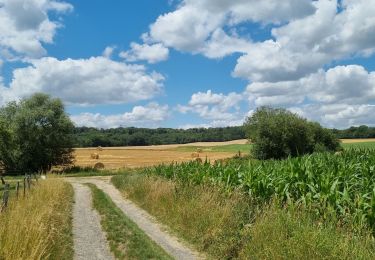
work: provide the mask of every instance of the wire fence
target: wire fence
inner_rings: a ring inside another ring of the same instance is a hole
[[[28,192],[30,192],[32,186],[36,186],[38,182],[38,176],[36,175],[25,174],[25,176],[21,179],[16,179],[11,181],[7,181],[2,177],[0,176],[1,183],[3,187],[0,191],[1,192],[0,196],[0,213],[4,212],[7,208],[8,207],[10,198],[17,200],[18,200],[20,196],[26,197]],[[12,196],[10,196],[11,191],[13,192]]]

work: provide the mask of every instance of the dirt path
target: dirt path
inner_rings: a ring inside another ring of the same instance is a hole
[[[103,190],[112,200],[116,205],[119,208],[133,221],[154,241],[160,246],[170,255],[176,259],[204,259],[204,257],[197,252],[191,249],[185,245],[175,237],[164,230],[167,230],[145,211],[137,206],[132,202],[124,198],[120,192],[110,183],[110,178],[106,177],[96,177],[94,178],[80,178],[68,179],[72,182],[81,183],[90,183],[95,184],[98,188]]]
[[[101,228],[100,221],[100,217],[96,211],[92,209],[92,199],[89,187],[78,183],[72,183],[75,194],[75,202],[73,210],[73,228],[74,250],[74,259],[79,260],[88,260],[86,259],[95,260],[114,259],[108,247],[106,238]]]

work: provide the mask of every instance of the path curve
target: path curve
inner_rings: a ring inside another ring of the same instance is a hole
[[[110,252],[105,235],[101,228],[100,217],[96,211],[92,209],[92,195],[89,187],[78,183],[73,183],[75,202],[73,208],[73,229],[74,251],[74,260],[110,260],[114,258]]]
[[[180,241],[179,239],[167,232],[165,227],[157,222],[152,216],[129,200],[123,197],[121,193],[110,183],[110,177],[90,177],[88,178],[73,178],[69,179],[70,182],[83,183],[91,183],[96,185],[99,189],[103,190],[122,211],[126,215],[155,242],[161,247],[170,255],[176,259],[204,259],[205,257],[192,249]]]

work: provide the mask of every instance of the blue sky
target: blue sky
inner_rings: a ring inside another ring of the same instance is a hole
[[[265,1],[247,0],[139,0],[135,1],[29,0],[0,0],[0,105],[41,92],[48,93],[63,100],[75,125],[105,128],[124,126],[151,127],[207,127],[239,125],[260,106],[284,107],[309,119],[317,121],[328,127],[344,128],[353,125],[375,125],[375,97],[375,0],[317,0],[269,0]]]

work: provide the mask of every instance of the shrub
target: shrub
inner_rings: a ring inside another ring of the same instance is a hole
[[[245,123],[248,138],[254,143],[253,152],[254,157],[261,159],[281,159],[291,156],[293,157],[312,153],[316,151],[335,151],[339,149],[340,144],[337,138],[327,129],[322,128],[319,123],[308,122],[307,120],[291,112],[284,109],[277,109],[266,107],[262,107],[257,109],[255,113],[250,117],[248,117]]]

